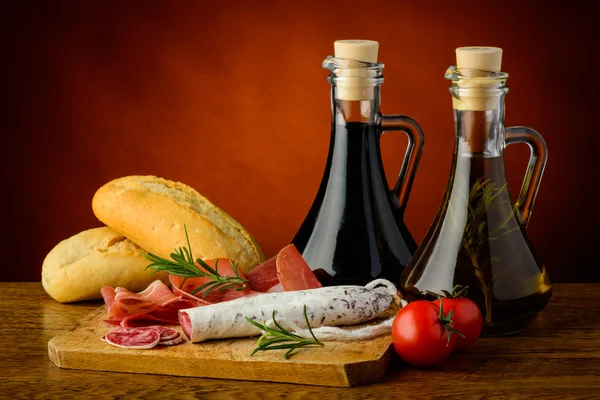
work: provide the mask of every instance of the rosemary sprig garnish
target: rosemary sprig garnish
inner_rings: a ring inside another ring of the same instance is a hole
[[[484,296],[484,301],[486,309],[485,318],[487,322],[492,322],[492,308],[493,288],[491,266],[493,262],[499,262],[498,258],[485,255],[484,250],[490,243],[521,228],[518,221],[518,208],[509,201],[507,184],[497,187],[494,180],[481,177],[472,184],[467,198],[456,197],[449,206],[451,213],[453,208],[459,208],[466,202],[468,207],[466,221],[461,244],[470,260],[475,276],[479,282],[480,288]],[[490,210],[501,213],[503,217],[501,222],[493,226],[489,225],[489,218]]]
[[[187,247],[180,247],[176,249],[170,254],[171,260],[156,255],[152,253],[142,254],[146,259],[152,262],[145,269],[150,268],[154,270],[152,274],[161,271],[165,271],[170,274],[185,277],[180,287],[181,289],[187,278],[193,278],[202,277],[210,279],[205,284],[193,290],[190,294],[194,295],[202,290],[206,289],[201,297],[204,298],[210,293],[215,290],[219,292],[229,289],[235,288],[237,292],[245,289],[247,285],[247,280],[240,275],[237,261],[235,265],[231,260],[229,261],[235,276],[223,276],[218,271],[218,263],[219,259],[215,259],[215,267],[213,268],[207,264],[202,259],[198,258],[195,261],[205,269],[201,269],[195,264],[186,226],[184,224],[184,229],[187,243]]]
[[[245,316],[245,319],[250,323],[264,332],[257,342],[257,346],[251,354],[251,356],[260,351],[283,349],[290,349],[285,353],[284,358],[287,359],[294,354],[294,351],[300,347],[315,345],[324,346],[324,343],[320,342],[315,336],[312,330],[307,316],[306,305],[304,305],[303,310],[306,323],[312,339],[307,339],[288,331],[279,324],[275,317],[275,309],[272,314],[272,320],[278,329],[269,328],[264,321],[262,325]]]

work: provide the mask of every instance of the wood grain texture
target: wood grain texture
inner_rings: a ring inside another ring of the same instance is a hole
[[[301,399],[320,398],[333,399],[404,398],[519,399],[577,399],[596,398],[600,384],[600,284],[556,284],[551,302],[529,330],[517,336],[480,340],[470,353],[453,355],[437,368],[423,370],[406,367],[394,356],[390,369],[377,384],[348,388],[341,388],[231,380],[59,369],[48,359],[47,342],[63,331],[71,328],[82,318],[98,308],[99,302],[68,305],[57,303],[46,295],[39,283],[0,283],[0,351],[2,355],[0,373],[0,396],[18,399],[53,398],[113,398],[142,399],[186,398]]]
[[[378,382],[386,371],[392,354],[391,334],[369,340],[352,342],[326,342],[324,347],[300,349],[290,360],[282,358],[286,350],[262,352],[249,356],[256,346],[257,338],[206,341],[202,343],[191,343],[186,339],[184,344],[140,350],[116,348],[99,339],[113,329],[102,321],[110,317],[102,306],[78,322],[73,328],[54,337],[48,344],[49,358],[58,366],[64,368],[90,370],[232,379],[306,384],[339,387],[351,387]]]

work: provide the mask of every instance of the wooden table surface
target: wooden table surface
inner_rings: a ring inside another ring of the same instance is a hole
[[[555,284],[552,301],[527,332],[512,337],[480,339],[469,354],[454,354],[439,367],[425,370],[409,368],[396,359],[380,383],[347,389],[286,384],[87,371],[60,369],[51,362],[47,353],[47,342],[99,306],[99,302],[66,305],[58,303],[46,295],[40,283],[0,283],[0,398],[124,398],[236,398],[251,399],[284,398],[292,399],[309,398],[335,399],[368,398],[525,398],[540,397],[549,399],[596,398],[600,395],[600,284]]]

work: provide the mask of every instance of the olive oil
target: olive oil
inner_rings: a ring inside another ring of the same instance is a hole
[[[536,315],[548,302],[551,296],[551,286],[543,266],[525,234],[525,229],[517,209],[513,205],[507,185],[503,157],[485,157],[480,153],[470,156],[455,155],[452,167],[453,173],[441,207],[430,230],[405,271],[402,288],[409,300],[429,298],[422,290],[438,291],[458,284],[469,287],[468,297],[477,303],[484,317],[484,334],[495,335],[516,332],[527,328]],[[416,264],[436,267],[434,268],[415,268]]]
[[[494,47],[471,46],[456,48],[456,66],[449,66],[444,76],[451,81],[450,91],[454,116],[454,155],[447,187],[439,210],[428,232],[401,276],[400,287],[410,300],[427,297],[424,292],[451,291],[455,285],[469,286],[467,297],[476,302],[483,315],[483,335],[503,335],[519,332],[527,328],[540,310],[546,306],[552,295],[551,285],[544,266],[527,238],[526,229],[547,159],[547,148],[544,140],[538,132],[525,126],[504,127],[507,73],[501,71],[502,49]],[[519,196],[513,204],[508,188],[504,163],[504,150],[507,145],[525,142],[532,151]]]

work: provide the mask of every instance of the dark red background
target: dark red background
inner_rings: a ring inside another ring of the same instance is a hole
[[[319,63],[332,52],[335,39],[363,38],[380,41],[380,60],[386,64],[382,98],[382,112],[407,114],[419,121],[426,135],[426,146],[405,218],[417,242],[422,239],[437,210],[447,180],[453,145],[453,123],[449,83],[442,77],[446,68],[454,63],[454,48],[465,45],[492,45],[504,48],[503,70],[509,72],[506,125],[528,125],[540,131],[548,143],[549,159],[528,232],[553,281],[600,281],[597,244],[599,222],[597,149],[600,145],[597,13],[592,7],[569,3],[527,2],[412,2],[395,0],[372,2],[340,1],[314,2],[88,1],[16,2],[2,11],[2,161],[2,281],[39,280],[42,260],[57,242],[83,230],[101,225],[95,218],[89,205],[96,189],[113,178],[134,174],[152,174],[190,184],[240,221],[255,235],[269,256],[290,241],[313,200],[324,167],[329,139],[329,87]],[[513,146],[505,153],[513,196],[520,187],[528,156],[527,146]],[[397,174],[406,142],[402,135],[389,134],[382,142],[389,180]]]

